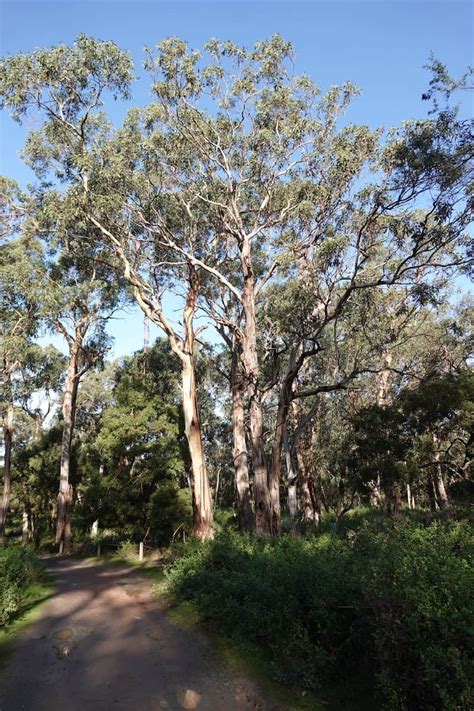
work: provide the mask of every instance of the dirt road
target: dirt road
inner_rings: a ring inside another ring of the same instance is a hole
[[[181,630],[170,621],[150,593],[150,584],[128,568],[98,565],[72,559],[49,559],[48,568],[56,577],[55,594],[43,607],[41,619],[31,627],[19,642],[9,663],[0,678],[0,711],[155,711],[163,709],[174,711],[197,708],[201,711],[247,711],[254,709],[277,711],[283,708],[262,699],[261,692],[254,683],[222,668],[209,644],[199,635]]]

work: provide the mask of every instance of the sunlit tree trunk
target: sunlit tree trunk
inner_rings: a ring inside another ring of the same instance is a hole
[[[182,364],[182,392],[185,432],[188,443],[192,465],[193,485],[194,534],[199,540],[209,539],[213,534],[213,511],[211,494],[206,466],[201,424],[197,398],[196,375],[194,353],[194,334],[193,321],[197,305],[198,287],[197,276],[194,270],[190,266],[189,273],[189,282],[184,314],[184,336],[182,349],[175,341],[171,343],[172,348],[177,349]]]
[[[439,508],[443,509],[448,508],[449,502],[443,477],[439,451],[438,448],[438,440],[435,434],[433,432],[432,437],[434,453],[434,459],[435,461],[433,475],[433,483],[435,491],[435,494]]]
[[[57,514],[56,543],[60,545],[61,549],[67,550],[69,546],[71,537],[71,525],[72,487],[70,481],[70,475],[72,444],[79,379],[79,354],[80,342],[77,337],[70,347],[69,363],[67,372],[64,396],[62,408],[63,422],[61,449],[59,493],[57,500]]]
[[[14,410],[12,389],[11,376],[11,370],[6,362],[3,372],[4,386],[4,391],[6,402],[3,425],[4,441],[4,460],[3,487],[2,496],[0,500],[0,545],[4,545],[5,541],[5,531],[6,519],[9,507],[11,488],[11,461],[13,437]]]
[[[238,513],[239,529],[243,531],[249,531],[253,529],[254,517],[252,506],[248,465],[244,410],[244,383],[239,370],[239,357],[235,346],[232,353],[231,376],[232,404],[233,454],[233,459],[235,478],[235,484],[238,501]]]

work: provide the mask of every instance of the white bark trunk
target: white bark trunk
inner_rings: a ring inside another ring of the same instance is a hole
[[[5,528],[11,493],[11,461],[13,438],[14,410],[11,379],[11,371],[6,363],[3,373],[4,381],[4,389],[7,402],[3,425],[4,441],[4,460],[3,489],[0,501],[0,545],[3,545],[5,541]]]
[[[79,343],[77,339],[70,347],[70,354],[62,409],[63,421],[61,452],[59,489],[57,503],[57,517],[56,544],[62,544],[61,549],[68,549],[71,536],[71,526],[70,517],[72,501],[72,488],[70,482],[70,471],[72,442],[78,386],[78,363]]]

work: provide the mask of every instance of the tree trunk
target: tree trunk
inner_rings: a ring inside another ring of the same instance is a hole
[[[298,467],[298,473],[299,495],[302,520],[306,523],[319,523],[319,513],[314,504],[314,493],[312,492],[313,484],[302,452],[300,446],[296,446],[295,450]]]
[[[414,496],[411,490],[411,486],[408,482],[406,486],[407,492],[407,499],[408,507],[411,511],[415,509],[415,501]]]
[[[241,244],[241,255],[244,278],[243,301],[243,307],[245,318],[245,324],[242,340],[242,357],[247,383],[249,402],[250,433],[251,455],[254,478],[256,526],[256,534],[260,536],[270,534],[271,528],[270,501],[268,483],[268,473],[265,458],[263,434],[263,412],[261,394],[259,382],[259,368],[257,352],[256,329],[255,284],[250,255],[250,240],[246,237]]]
[[[291,524],[292,528],[294,528],[297,520],[298,514],[297,483],[297,472],[294,467],[293,462],[292,453],[289,445],[287,428],[285,428],[284,446],[285,452],[285,459],[287,472],[288,494],[288,506]]]
[[[5,541],[5,531],[6,519],[9,506],[11,489],[11,460],[13,436],[14,409],[12,392],[11,375],[9,368],[4,368],[4,388],[6,392],[7,399],[7,403],[3,426],[4,436],[4,463],[3,486],[2,496],[0,500],[0,545],[4,545]]]
[[[194,534],[198,540],[206,540],[213,537],[213,513],[212,500],[206,466],[201,424],[197,398],[197,394],[194,351],[194,333],[193,320],[197,305],[199,286],[196,271],[190,265],[188,291],[183,315],[184,327],[184,340],[181,348],[175,340],[171,341],[171,346],[180,358],[182,366],[182,391],[185,432],[188,443],[192,465],[193,487]]]
[[[3,545],[5,541],[5,527],[10,500],[11,484],[11,472],[13,432],[13,402],[9,402],[7,406],[7,410],[3,427],[4,445],[3,486],[2,498],[0,500],[0,545]]]
[[[30,531],[30,520],[27,509],[23,507],[22,516],[22,543],[26,544],[31,538]]]
[[[62,410],[63,420],[63,426],[61,450],[59,491],[57,501],[57,514],[56,543],[59,544],[61,550],[67,551],[71,537],[71,528],[70,517],[72,501],[72,487],[70,483],[70,470],[72,443],[79,378],[78,368],[79,350],[80,343],[77,338],[70,347],[70,352]]]
[[[239,531],[252,531],[254,516],[252,506],[248,466],[244,416],[244,384],[239,371],[239,362],[238,353],[235,347],[232,354],[231,377],[233,445],[233,459],[238,505],[238,513]]]
[[[206,467],[201,431],[201,425],[197,402],[194,359],[189,353],[187,358],[182,360],[183,409],[184,413],[185,432],[188,443],[192,464],[193,486],[194,534],[199,540],[205,540],[212,537],[212,527],[213,523],[212,502]]]
[[[305,352],[303,347],[297,346],[291,349],[286,371],[280,386],[275,433],[272,455],[272,465],[270,477],[270,496],[272,519],[272,534],[279,534],[281,517],[280,496],[281,468],[282,449],[287,428],[287,422],[290,406],[292,402],[292,395],[294,382],[309,352]]]
[[[438,449],[438,441],[437,437],[433,432],[432,437],[434,452],[434,457],[435,463],[433,475],[433,482],[437,501],[439,508],[443,509],[448,508],[449,502],[442,474],[442,468],[440,460],[440,455]]]

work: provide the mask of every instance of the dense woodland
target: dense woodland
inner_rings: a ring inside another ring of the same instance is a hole
[[[281,677],[313,688],[317,669],[371,667],[386,708],[468,708],[466,651],[460,628],[439,631],[443,612],[430,629],[440,646],[416,659],[402,654],[417,644],[402,638],[394,611],[411,600],[384,600],[382,594],[406,567],[427,575],[415,591],[419,603],[435,578],[453,609],[464,609],[468,578],[464,562],[473,546],[465,520],[472,497],[473,426],[472,305],[468,284],[472,269],[473,125],[457,105],[472,89],[472,70],[456,80],[433,58],[419,117],[388,131],[350,123],[345,116],[359,88],[349,83],[322,91],[310,77],[296,74],[292,46],[277,35],[248,49],[212,39],[200,53],[179,39],[167,39],[146,52],[144,66],[153,96],[146,107],[132,104],[135,68],[128,53],[114,44],[80,35],[75,43],[1,59],[0,95],[3,108],[27,128],[23,157],[36,178],[27,188],[1,177],[2,240],[0,263],[4,452],[0,536],[68,549],[88,541],[143,541],[159,548],[187,540],[187,549],[172,573],[178,595],[198,601],[216,625],[272,648]],[[131,356],[111,361],[108,322],[134,304],[163,335]],[[451,643],[458,660],[441,683],[435,671],[443,645]],[[61,334],[67,347],[63,352],[42,344],[44,334]],[[113,101],[122,102],[124,118],[120,126],[109,117]],[[408,669],[425,664],[424,680],[409,678]],[[249,609],[247,620],[225,603],[225,598]],[[364,647],[365,631],[373,625],[373,646]],[[328,600],[338,600],[339,612],[332,620]],[[285,605],[271,597],[280,588]],[[453,555],[450,574],[441,566]],[[415,637],[418,621],[407,622]]]

